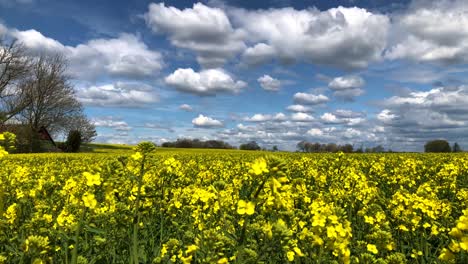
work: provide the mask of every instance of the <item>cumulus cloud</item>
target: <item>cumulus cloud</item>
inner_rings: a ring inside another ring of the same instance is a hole
[[[460,0],[444,0],[440,1],[414,1],[416,4],[406,12],[395,19],[396,36],[394,37],[399,40],[391,46],[384,56],[389,59],[407,59],[420,62],[431,62],[443,64],[459,64],[468,62],[468,18],[466,14],[468,11],[468,5],[466,1]]]
[[[159,97],[154,88],[148,85],[140,83],[120,82],[115,82],[117,83],[94,86],[96,85],[81,87],[77,89],[77,99],[84,104],[89,106],[112,107],[117,107],[140,108],[159,101]]]
[[[269,62],[270,61],[274,59],[275,55],[275,49],[272,47],[264,43],[259,43],[255,45],[255,46],[247,48],[243,54],[243,60],[246,64],[251,65],[258,65]]]
[[[324,133],[321,129],[315,128],[313,128],[309,130],[308,129],[307,134],[308,134],[314,137],[320,137],[324,135]]]
[[[117,131],[130,131],[132,128],[124,121],[118,118],[117,118],[110,116],[106,116],[104,117],[100,117],[94,118],[90,121],[97,127],[111,128]]]
[[[313,112],[312,108],[307,106],[296,104],[295,105],[291,105],[287,107],[287,111],[288,110],[292,112]]]
[[[444,138],[450,141],[466,142],[468,139],[468,130],[466,126],[468,122],[468,86],[463,85],[454,87],[439,87],[426,91],[416,91],[408,93],[404,95],[395,96],[385,99],[381,104],[383,110],[376,115],[377,120],[381,122],[380,126],[384,127],[387,134],[392,137],[394,142],[406,142],[411,147],[420,150],[426,141],[438,138]]]
[[[270,91],[279,91],[279,90],[281,87],[281,81],[272,77],[269,75],[263,75],[263,76],[258,78],[257,80],[262,88],[265,90]]]
[[[255,114],[251,117],[244,118],[245,121],[252,122],[258,122],[277,121],[283,121],[287,120],[287,116],[285,114],[281,113],[278,113],[274,115],[266,114]]]
[[[168,35],[171,42],[174,46],[191,50],[197,53],[197,59],[199,63],[205,67],[213,68],[222,66],[227,59],[231,58],[236,54],[245,49],[242,32],[233,28],[229,19],[223,10],[219,8],[209,7],[201,3],[194,4],[192,8],[187,8],[182,10],[171,6],[167,6],[163,3],[157,4],[153,3],[149,5],[149,10],[144,16],[147,24],[155,33]]]
[[[7,27],[0,23],[0,38],[7,34],[8,30]]]
[[[224,92],[231,93],[239,93],[247,84],[242,81],[237,81],[222,69],[214,69],[204,70],[197,72],[190,68],[184,69],[180,69],[180,68],[165,78],[165,83],[180,91],[190,93],[197,95],[213,95]]]
[[[186,104],[183,104],[179,106],[179,109],[185,111],[189,112],[193,111],[193,109],[190,105]]]
[[[251,117],[245,118],[245,121],[256,122],[263,122],[268,121],[272,119],[272,116],[270,115],[259,114],[255,114]]]
[[[104,76],[137,79],[154,77],[164,66],[162,55],[156,51],[150,50],[146,44],[142,42],[140,38],[131,34],[121,34],[118,38],[106,39],[92,39],[86,43],[75,46],[67,46],[54,39],[45,36],[40,32],[33,29],[22,31],[15,29],[10,29],[9,34],[25,46],[33,54],[47,53],[58,54],[63,54],[68,59],[70,67],[69,74],[79,79],[94,80]]]
[[[293,98],[295,103],[299,104],[312,105],[316,105],[323,104],[329,101],[329,98],[326,96],[322,94],[314,95],[316,94],[304,93],[296,93]]]
[[[259,10],[250,10],[235,8],[231,8],[229,12],[233,19],[234,23],[247,32],[248,42],[255,44],[246,50],[243,55],[246,62],[255,64],[268,61],[274,58],[286,63],[301,61],[334,66],[342,68],[359,68],[366,67],[370,62],[379,60],[386,45],[387,33],[390,25],[389,18],[384,15],[372,13],[364,9],[355,7],[351,8],[339,7],[323,11],[312,9],[298,10],[290,8]]]
[[[468,86],[460,86],[458,87],[441,87],[432,89],[428,91],[420,91],[412,92],[405,96],[394,96],[385,100],[383,105],[388,108],[383,110],[378,117],[384,121],[392,121],[406,125],[410,124],[422,127],[437,127],[442,128],[456,126],[463,126],[468,120],[468,90]]]
[[[347,101],[352,101],[356,97],[361,95],[365,92],[361,88],[365,85],[365,81],[361,77],[354,75],[350,75],[348,76],[344,76],[335,78],[329,82],[328,87],[335,92],[332,94],[337,97],[341,98]]]
[[[355,126],[361,124],[366,121],[364,118],[355,116],[350,116],[348,112],[343,115],[326,112],[319,118],[326,124],[342,124],[350,126]]]
[[[392,113],[389,109],[384,109],[377,115],[377,119],[385,123],[391,122],[392,120],[396,118],[396,115]]]
[[[197,118],[195,118],[192,120],[192,124],[196,127],[203,128],[210,128],[223,127],[223,123],[220,121],[200,114]]]
[[[298,122],[309,122],[315,120],[314,117],[306,113],[299,112],[291,115],[291,120]]]

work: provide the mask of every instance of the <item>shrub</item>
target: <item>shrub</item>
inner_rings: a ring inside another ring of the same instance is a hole
[[[65,151],[68,152],[78,152],[80,148],[82,141],[82,137],[80,132],[76,130],[74,130],[69,132],[66,143],[65,142],[66,147]]]
[[[426,153],[427,152],[451,152],[451,148],[449,144],[446,140],[434,140],[426,143],[424,147]]]

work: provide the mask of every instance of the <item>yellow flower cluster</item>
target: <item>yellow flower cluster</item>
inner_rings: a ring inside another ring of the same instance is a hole
[[[205,150],[155,151],[141,148],[132,154],[65,154],[4,155],[0,153],[0,263],[286,263],[468,263],[468,155],[463,153],[447,155],[429,154],[322,154],[276,153],[272,157],[263,152],[252,152]]]

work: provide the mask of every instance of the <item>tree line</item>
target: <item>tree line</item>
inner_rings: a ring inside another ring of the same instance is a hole
[[[53,135],[68,135],[74,131],[75,135],[78,131],[82,142],[91,142],[97,134],[94,126],[90,120],[86,117],[82,104],[77,100],[74,88],[71,82],[71,78],[67,73],[68,63],[62,54],[41,54],[37,56],[31,56],[23,45],[14,41],[8,43],[0,38],[0,127],[17,126],[23,127],[17,140],[26,145],[32,153],[40,150],[37,137],[39,130],[43,127]]]
[[[184,139],[177,139],[176,141],[170,142],[166,142],[162,143],[161,147],[182,148],[198,148],[219,149],[232,149],[236,148],[230,145],[230,144],[220,140],[210,140],[204,141],[197,139],[188,139],[182,138]]]
[[[457,142],[454,143],[452,147],[450,145],[448,141],[444,140],[433,140],[427,142],[424,147],[424,151],[426,152],[439,153],[458,152],[463,152],[462,148],[461,148]]]

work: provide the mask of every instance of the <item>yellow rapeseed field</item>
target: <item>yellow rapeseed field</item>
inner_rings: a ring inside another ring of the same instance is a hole
[[[468,154],[315,154],[226,151],[154,151],[149,144],[140,144],[132,154],[55,154],[9,155],[0,148],[0,263],[271,263],[468,263]]]

